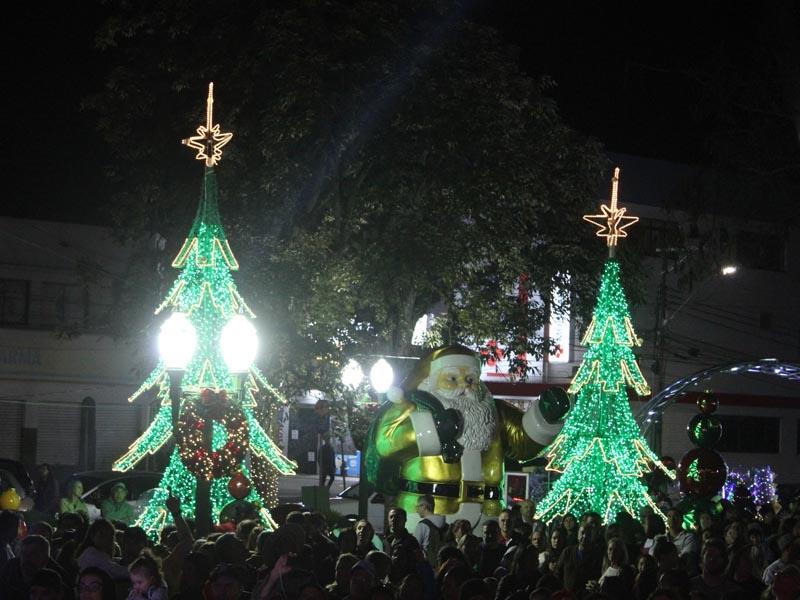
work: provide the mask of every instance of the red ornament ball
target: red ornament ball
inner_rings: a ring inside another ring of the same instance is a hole
[[[685,494],[689,494],[695,497],[711,497],[719,493],[727,477],[727,465],[719,454],[713,450],[706,448],[693,448],[684,455],[680,462],[677,474],[681,491]]]
[[[238,500],[242,500],[249,494],[251,487],[250,482],[241,471],[234,474],[229,481],[228,486],[228,490],[232,497]]]
[[[697,398],[697,406],[701,413],[706,414],[711,414],[716,411],[719,405],[719,402],[716,396],[710,391],[706,390]]]

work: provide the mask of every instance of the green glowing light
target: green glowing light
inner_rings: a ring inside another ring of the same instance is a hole
[[[656,507],[639,478],[657,466],[673,479],[673,474],[663,466],[644,440],[630,410],[627,393],[628,386],[641,396],[650,391],[633,355],[632,347],[642,343],[633,330],[627,302],[619,277],[619,264],[610,259],[606,264],[592,321],[582,341],[589,347],[568,391],[577,395],[576,403],[570,411],[561,432],[547,449],[548,469],[562,474],[546,497],[538,504],[536,518],[548,522],[567,513],[577,516],[589,511],[598,512],[605,522],[614,521],[618,512],[628,512],[637,519],[643,506],[650,506],[663,517],[661,511]]]

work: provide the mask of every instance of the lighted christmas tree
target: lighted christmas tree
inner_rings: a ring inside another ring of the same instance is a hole
[[[640,480],[643,475],[657,467],[670,477],[674,476],[648,447],[630,410],[627,389],[631,388],[640,396],[649,394],[650,389],[636,362],[632,348],[641,345],[641,340],[635,334],[620,277],[619,263],[613,257],[618,238],[627,236],[626,228],[639,219],[625,214],[626,209],[617,206],[619,168],[614,173],[610,206],[601,205],[602,214],[583,217],[601,228],[597,236],[606,238],[610,254],[603,273],[599,295],[592,320],[581,342],[588,349],[568,391],[576,396],[575,404],[568,414],[562,430],[546,451],[548,460],[547,469],[562,474],[538,506],[536,518],[548,522],[569,512],[577,517],[588,511],[598,512],[605,522],[614,521],[618,512],[627,512],[638,519],[640,509],[648,505],[664,518]]]
[[[127,471],[174,439],[176,443],[159,488],[137,522],[154,538],[169,517],[164,503],[170,491],[180,499],[184,515],[194,518],[198,480],[210,481],[211,516],[215,521],[223,508],[238,500],[252,503],[267,530],[275,526],[266,507],[277,498],[276,474],[293,474],[296,465],[282,454],[257,419],[254,411],[259,401],[281,402],[280,396],[254,364],[246,363],[241,374],[231,373],[223,353],[223,338],[233,328],[253,328],[249,323],[255,316],[239,293],[232,276],[239,267],[227,240],[219,215],[214,167],[221,157],[221,149],[233,136],[229,133],[221,133],[219,124],[213,124],[213,84],[209,84],[207,123],[197,129],[197,135],[183,142],[198,151],[197,158],[205,161],[205,170],[199,207],[188,236],[171,265],[181,272],[155,314],[173,313],[164,327],[187,328],[196,342],[180,379],[162,361],[128,401],[133,401],[149,389],[156,388],[162,406],[147,429],[113,465],[114,470]],[[250,486],[248,478],[271,478],[273,488],[257,492],[258,486]],[[253,465],[272,470],[272,474],[250,473],[244,464],[249,456]],[[173,420],[173,395],[180,387],[179,413]]]

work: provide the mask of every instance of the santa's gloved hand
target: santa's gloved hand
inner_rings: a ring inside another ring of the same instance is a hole
[[[442,460],[446,463],[458,463],[460,460],[463,453],[463,447],[458,441],[449,441],[445,442],[441,442],[441,450]]]
[[[541,394],[538,405],[541,413],[547,423],[553,424],[561,421],[569,410],[571,405],[569,395],[563,388],[555,387],[550,387]]]
[[[460,436],[463,431],[463,418],[461,413],[457,409],[449,408],[434,415],[434,422],[438,436],[441,442],[454,441]]]

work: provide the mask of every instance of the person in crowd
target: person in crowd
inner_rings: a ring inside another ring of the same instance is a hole
[[[43,568],[36,572],[31,581],[29,596],[29,600],[63,600],[65,595],[65,587],[61,576],[57,572],[47,568]]]
[[[180,574],[177,594],[171,596],[171,600],[203,600],[204,588],[205,583],[208,579],[212,569],[212,564],[208,557],[198,552],[190,552],[184,557]]]
[[[726,578],[736,584],[744,593],[747,597],[758,598],[763,592],[765,586],[754,573],[754,567],[752,559],[752,554],[749,546],[744,546],[735,550],[731,555],[726,571]]]
[[[691,579],[691,591],[703,594],[708,598],[717,599],[721,598],[726,594],[741,590],[738,586],[726,577],[725,573],[727,562],[727,550],[724,540],[717,538],[708,541],[703,546],[700,558],[701,574]]]
[[[129,526],[134,521],[133,512],[133,506],[127,502],[128,490],[126,485],[122,482],[117,482],[110,488],[108,497],[101,502],[101,516],[105,519],[114,522],[122,523]]]
[[[67,580],[67,573],[62,569],[51,559],[49,542],[41,536],[35,535],[29,535],[21,541],[19,556],[13,558],[5,564],[0,572],[0,597],[17,598],[25,599],[29,596],[33,579],[37,572],[46,568],[57,573],[63,581]]]
[[[392,566],[391,581],[397,585],[401,580],[414,571],[416,561],[415,556],[420,547],[415,537],[410,534],[406,528],[407,513],[402,508],[394,507],[389,511],[388,518],[389,532],[386,538],[386,547],[391,558]]]
[[[632,597],[636,574],[629,561],[627,546],[621,537],[612,537],[608,542],[601,576],[597,583],[597,588],[612,597],[622,599]]]
[[[77,596],[77,600],[116,600],[116,587],[114,582],[105,570],[95,567],[87,567],[81,571],[77,579],[77,584],[76,588]]]
[[[321,437],[321,444],[318,453],[319,486],[330,489],[334,481],[336,472],[336,461],[335,452],[331,443],[329,433],[324,433]]]
[[[566,546],[566,534],[561,526],[556,526],[551,529],[548,548],[539,554],[539,567],[542,574],[550,574],[554,572],[560,556]]]
[[[128,580],[128,569],[113,560],[114,553],[115,529],[112,523],[102,518],[92,523],[86,533],[84,540],[75,552],[77,563],[81,571],[91,566],[100,568],[115,580]]]
[[[682,511],[676,508],[671,508],[667,514],[667,532],[668,538],[675,546],[677,550],[683,566],[688,569],[691,574],[695,572],[694,566],[696,563],[699,552],[699,546],[696,536],[691,532],[684,529],[683,524],[684,515]]]
[[[537,506],[535,501],[528,499],[522,501],[519,505],[520,511],[520,517],[523,523],[533,525],[535,520],[535,515]]]
[[[457,548],[465,536],[472,533],[472,526],[469,520],[463,519],[457,519],[448,527],[446,536],[445,537],[445,545],[451,545]]]
[[[655,559],[648,554],[644,554],[639,557],[637,565],[637,572],[634,583],[633,596],[636,600],[646,600],[650,595],[658,586],[658,570]]]
[[[577,520],[573,514],[567,513],[562,520],[561,525],[566,535],[565,546],[577,544],[578,524]]]
[[[494,595],[486,581],[477,578],[473,578],[464,582],[461,587],[458,595],[459,600],[493,600]]]
[[[666,530],[664,522],[661,517],[654,513],[648,513],[644,518],[644,532],[645,540],[643,546],[643,551],[652,554],[651,550],[655,541],[656,536],[666,534]]]
[[[371,600],[373,593],[377,590],[378,584],[374,570],[371,564],[365,560],[361,560],[353,566],[351,570],[348,600]]]
[[[140,557],[133,561],[128,567],[129,575],[131,582],[131,589],[126,600],[168,600],[167,589],[158,561],[150,554],[144,552]]]
[[[55,476],[50,465],[45,462],[37,466],[34,481],[34,507],[36,511],[52,516],[56,513],[59,508],[59,499],[60,495],[58,481]]]
[[[780,570],[775,577],[772,585],[769,590],[771,597],[777,600],[796,600],[800,595],[800,567],[793,565],[789,565]]]
[[[441,600],[459,600],[459,595],[461,587],[465,582],[475,577],[474,571],[470,570],[466,565],[456,564],[446,571],[442,579]]]
[[[245,576],[240,566],[228,563],[220,563],[214,567],[210,574],[204,590],[204,600],[239,600],[242,596],[244,590],[242,582]],[[280,600],[289,600],[289,598],[283,598]]]
[[[39,535],[47,539],[51,546],[52,551],[52,545],[54,529],[50,523],[42,521],[38,521],[28,526],[28,535]]]
[[[340,554],[336,563],[335,576],[335,581],[326,587],[330,600],[342,600],[349,595],[349,590],[351,571],[360,558],[354,554]]]
[[[4,509],[0,514],[0,572],[6,563],[15,557],[14,546],[18,536],[20,521],[18,514]]]
[[[497,520],[500,531],[500,540],[503,545],[507,546],[512,537],[513,528],[512,513],[511,509],[504,509],[498,514]]]
[[[332,582],[335,576],[335,566],[338,556],[337,544],[328,536],[328,528],[324,516],[317,512],[309,514],[307,522],[307,543],[310,547],[313,556],[314,566],[313,570],[318,584],[324,586]]]
[[[478,574],[482,577],[489,577],[493,576],[505,552],[505,546],[501,543],[500,530],[497,520],[487,520],[483,526],[483,539],[480,546],[480,557],[478,565]]]
[[[362,519],[357,522],[355,527],[356,541],[356,545],[353,551],[360,559],[364,559],[369,551],[377,549],[372,542],[374,535],[374,529],[371,523],[367,519]]]
[[[657,535],[650,552],[656,563],[659,575],[659,577],[668,571],[678,568],[680,563],[678,551],[674,543],[669,540],[666,535]]]
[[[591,543],[591,525],[585,524],[578,528],[578,543],[567,547],[562,553],[556,568],[556,575],[563,585],[564,589],[574,594],[581,594],[589,581],[598,580],[601,574],[603,555],[598,553]]]
[[[766,568],[763,573],[762,580],[766,586],[771,586],[775,576],[779,571],[785,567],[793,564],[800,565],[800,541],[795,541],[791,534],[784,534],[780,539],[778,543],[781,553],[779,558],[768,566]]]
[[[434,565],[438,550],[442,543],[442,532],[445,525],[445,520],[444,516],[434,514],[434,499],[432,495],[427,494],[419,497],[416,506],[417,513],[420,518],[419,522],[415,528],[414,535],[425,557]]]
[[[125,529],[122,533],[120,545],[121,549],[121,556],[119,561],[121,565],[126,566],[130,564],[141,555],[142,551],[150,545],[150,541],[142,527],[132,526]]]
[[[357,536],[354,527],[346,527],[341,530],[336,541],[339,549],[339,554],[354,553],[357,546]]]
[[[467,566],[474,572],[478,573],[481,556],[482,540],[477,535],[469,534],[462,538],[462,541],[458,549],[462,551]]]
[[[496,594],[498,598],[505,598],[512,593],[519,590],[531,590],[535,588],[540,577],[538,551],[536,547],[532,545],[528,545],[519,549],[515,554],[508,572],[499,580]]]
[[[67,484],[65,488],[65,495],[59,501],[59,505],[58,510],[59,514],[70,513],[77,513],[81,515],[88,524],[89,516],[88,507],[82,499],[83,491],[83,485],[81,481],[76,479],[71,479]]]

